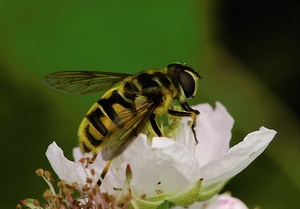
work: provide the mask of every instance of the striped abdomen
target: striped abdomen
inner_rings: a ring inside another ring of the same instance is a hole
[[[92,152],[96,154],[101,149],[101,145],[105,136],[106,136],[109,131],[118,127],[122,125],[118,117],[118,114],[123,111],[127,108],[132,108],[132,100],[127,98],[126,99],[120,94],[122,94],[117,88],[113,88],[106,93],[100,100],[91,107],[86,116],[81,123],[79,129],[78,133],[80,138],[80,146],[84,152]]]

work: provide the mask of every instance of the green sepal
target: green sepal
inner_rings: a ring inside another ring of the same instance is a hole
[[[138,206],[138,208],[143,209],[154,209],[159,208],[161,209],[168,208],[170,204],[174,205],[183,206],[188,206],[192,204],[198,199],[200,191],[202,180],[197,180],[193,186],[179,193],[177,193],[173,195],[162,195],[154,198],[144,199],[138,198],[134,198],[128,208],[132,209],[136,207],[134,205]]]
[[[157,209],[168,209],[172,206],[169,205],[173,205],[169,202],[167,201],[164,201],[164,203],[160,205],[159,206]]]
[[[198,180],[193,186],[187,189],[182,192],[175,194],[176,195],[167,196],[163,199],[165,199],[179,206],[188,206],[194,203],[198,198],[199,197],[202,180]]]
[[[201,202],[207,200],[217,194],[222,190],[225,185],[229,180],[224,181],[220,182],[207,186],[202,186],[200,190],[200,195],[198,197],[197,202]]]
[[[135,204],[137,205],[139,209],[155,209],[159,207],[160,205],[164,203],[164,200],[150,201],[146,199],[135,198],[128,208],[136,208],[132,205]]]

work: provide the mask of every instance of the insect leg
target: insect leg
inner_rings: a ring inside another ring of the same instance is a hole
[[[155,114],[151,114],[150,118],[150,122],[153,129],[156,134],[160,137],[162,137],[163,136],[156,122],[155,118]]]
[[[102,181],[106,175],[109,169],[113,159],[112,159],[108,161],[105,166],[100,176],[100,178],[97,182],[97,185],[100,186],[101,186],[102,182]]]
[[[194,129],[196,125],[197,113],[197,111],[199,115],[199,112],[197,110],[191,111],[179,111],[171,109],[169,109],[168,112],[171,115],[178,117],[190,117],[194,120],[193,121],[191,128],[194,135],[194,137],[197,145],[198,143],[198,141],[196,135],[195,129]]]
[[[197,116],[200,112],[197,110],[195,110],[191,108],[187,102],[182,103],[180,104],[185,111],[194,112]]]

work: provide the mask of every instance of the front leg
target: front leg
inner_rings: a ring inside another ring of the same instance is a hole
[[[193,121],[191,128],[194,135],[195,141],[197,145],[198,143],[198,141],[196,135],[195,129],[197,116],[199,113],[199,111],[195,110],[193,110],[192,108],[190,109],[194,111],[181,111],[170,109],[168,111],[169,114],[174,116],[177,117],[190,117],[194,120]]]
[[[182,103],[180,104],[185,111],[194,112],[197,116],[200,112],[197,110],[195,110],[191,108],[187,102]]]

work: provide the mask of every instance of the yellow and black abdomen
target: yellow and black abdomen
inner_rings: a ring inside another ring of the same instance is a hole
[[[132,108],[132,101],[129,99],[125,99],[119,87],[115,87],[117,88],[113,88],[103,95],[103,97],[91,107],[87,114],[81,123],[78,132],[80,145],[83,151],[88,153],[92,152],[94,154],[98,153],[101,150],[103,141],[108,132],[112,130],[116,131],[122,125],[119,119],[118,115],[127,108]]]

